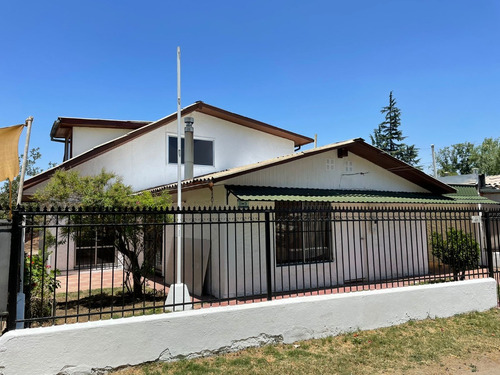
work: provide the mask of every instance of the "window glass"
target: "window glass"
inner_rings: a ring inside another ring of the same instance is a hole
[[[110,266],[116,261],[113,232],[103,227],[101,230],[97,231],[94,230],[84,231],[76,237],[76,260],[75,268],[87,268],[105,266]]]
[[[315,202],[307,205],[307,210],[302,202],[291,202],[275,201],[276,215],[276,264],[310,263],[322,261],[333,261],[330,242],[331,226],[327,209],[329,207],[327,203]]]
[[[207,165],[211,166],[214,165],[213,150],[213,141],[207,140],[194,139],[194,164],[199,165]],[[172,136],[168,136],[168,163],[177,163],[177,137]],[[184,164],[184,138],[181,138],[181,163]]]

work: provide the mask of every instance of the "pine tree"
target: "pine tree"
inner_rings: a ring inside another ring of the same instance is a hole
[[[418,151],[414,145],[408,145],[402,142],[406,137],[403,136],[400,128],[401,124],[400,117],[401,113],[398,107],[396,107],[396,101],[391,90],[389,97],[389,105],[382,108],[380,113],[385,114],[385,120],[374,130],[374,134],[370,136],[372,144],[400,160],[416,167],[420,160],[418,157]]]

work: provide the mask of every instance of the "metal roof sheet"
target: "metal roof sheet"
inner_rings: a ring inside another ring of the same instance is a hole
[[[245,201],[312,201],[338,203],[391,203],[414,204],[496,204],[498,203],[476,194],[472,196],[469,191],[464,191],[465,195],[458,193],[439,195],[423,193],[413,193],[384,191],[338,190],[316,189],[290,188],[267,187],[251,186],[226,186],[229,192],[236,196],[239,199]]]

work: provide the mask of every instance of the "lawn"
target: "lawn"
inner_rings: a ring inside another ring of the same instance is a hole
[[[493,309],[486,312],[460,315],[447,319],[440,319],[411,322],[399,326],[369,331],[353,332],[340,336],[258,348],[206,358],[168,363],[152,363],[120,370],[112,373],[118,375],[200,374],[307,374],[460,374],[478,372],[488,374],[500,373],[500,309]]]
[[[138,298],[134,298],[131,294],[117,288],[101,288],[103,289],[84,290],[79,292],[59,293],[56,294],[56,317],[40,318],[40,321],[31,323],[31,327],[46,326],[100,320],[114,319],[118,318],[143,315],[147,315],[164,312],[163,306],[166,298],[163,291],[156,291],[150,288],[146,288],[142,297]]]

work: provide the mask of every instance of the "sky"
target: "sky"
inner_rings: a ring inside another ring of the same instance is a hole
[[[401,111],[401,128],[407,144],[416,144],[424,171],[431,173],[431,144],[439,148],[466,141],[480,143],[486,137],[500,138],[500,2],[496,0],[458,0],[248,1],[138,1],[116,0],[58,1],[5,1],[0,2],[0,127],[23,123],[28,116],[34,117],[30,147],[39,147],[42,157],[39,165],[45,169],[49,162],[61,163],[63,155],[62,144],[50,141],[50,130],[57,117],[75,117],[154,121],[176,111],[176,47],[181,46],[182,72],[182,107],[189,105],[197,100],[310,137],[318,136],[318,146],[358,137],[370,141],[370,135],[383,119],[380,109],[387,105],[391,90]],[[25,137],[23,132],[19,146],[22,152]]]

